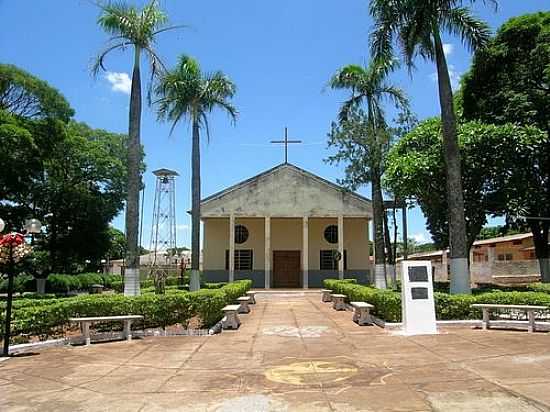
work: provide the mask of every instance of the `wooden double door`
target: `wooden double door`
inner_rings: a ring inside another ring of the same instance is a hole
[[[273,251],[273,287],[286,288],[296,288],[301,287],[301,252],[293,250],[294,251]]]

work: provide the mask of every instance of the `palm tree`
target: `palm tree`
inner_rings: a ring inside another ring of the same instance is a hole
[[[233,82],[221,72],[206,74],[202,72],[198,62],[193,58],[183,55],[174,69],[167,72],[161,76],[155,89],[155,94],[159,99],[154,103],[158,104],[158,119],[172,122],[171,133],[181,120],[188,120],[192,126],[192,248],[190,290],[194,291],[200,288],[199,260],[200,256],[200,201],[201,197],[200,176],[200,130],[205,129],[209,141],[208,114],[212,112],[215,108],[219,108],[228,113],[232,121],[236,120],[238,110],[228,101],[234,96],[236,88]]]
[[[428,60],[435,61],[437,68],[438,83],[446,168],[447,198],[448,203],[451,280],[451,293],[471,293],[465,218],[464,213],[464,204],[461,177],[461,157],[458,145],[452,88],[441,35],[442,32],[458,35],[463,43],[472,50],[485,46],[490,38],[490,29],[486,23],[476,18],[467,7],[463,6],[465,0],[371,0],[370,11],[375,23],[374,30],[371,36],[372,54],[378,58],[391,58],[394,52],[393,47],[394,39],[399,44],[405,63],[411,70],[414,66],[414,58],[418,55]],[[489,1],[496,5],[496,0],[482,0]]]
[[[408,101],[402,90],[385,82],[387,75],[396,68],[395,60],[381,60],[373,60],[366,68],[355,65],[349,65],[342,68],[331,78],[329,85],[334,89],[345,89],[351,91],[351,97],[343,103],[339,113],[340,124],[346,122],[348,118],[366,102],[366,114],[367,132],[363,144],[367,147],[364,153],[369,153],[369,158],[370,179],[372,188],[374,233],[375,247],[375,285],[380,288],[387,288],[385,268],[384,213],[384,207],[381,183],[383,156],[389,142],[389,135],[384,113],[382,102],[385,98],[391,101],[399,108],[404,109],[408,108]]]
[[[111,36],[104,50],[97,56],[92,69],[94,75],[98,74],[100,70],[106,71],[104,61],[107,55],[116,50],[125,50],[128,46],[134,49],[134,59],[129,110],[128,170],[127,198],[125,220],[127,243],[125,281],[124,291],[125,295],[139,295],[139,250],[138,246],[139,230],[139,194],[141,187],[141,171],[142,149],[140,141],[140,133],[142,102],[140,65],[142,55],[146,56],[150,62],[151,78],[164,68],[153,47],[154,40],[159,33],[178,28],[183,26],[167,26],[167,15],[159,9],[157,0],[152,0],[140,10],[123,2],[119,3],[110,2],[106,4],[98,3],[101,10],[101,14],[98,20],[98,25]]]

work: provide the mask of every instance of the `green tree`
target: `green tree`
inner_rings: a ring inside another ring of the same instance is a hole
[[[464,215],[464,198],[461,175],[461,156],[458,144],[452,89],[441,34],[445,32],[458,36],[472,51],[486,45],[490,37],[490,32],[487,24],[473,16],[470,10],[463,6],[464,0],[371,0],[370,11],[376,23],[372,35],[372,55],[393,58],[394,52],[393,47],[394,39],[399,44],[406,64],[409,68],[414,67],[414,60],[417,55],[436,62],[444,144],[445,167],[447,188],[446,192],[450,227],[450,239],[451,293],[470,293],[470,282],[466,233],[466,223]]]
[[[482,240],[511,235],[521,233],[519,230],[513,229],[506,226],[502,226],[498,225],[499,226],[493,226],[483,227],[476,238],[476,240]]]
[[[192,253],[190,290],[198,290],[200,286],[199,262],[200,256],[200,202],[201,194],[200,171],[200,132],[203,128],[209,138],[208,116],[214,109],[218,108],[226,112],[234,123],[236,119],[237,111],[230,101],[236,90],[234,83],[225,75],[219,71],[209,74],[203,73],[198,62],[193,58],[183,55],[174,69],[167,72],[160,78],[155,90],[157,96],[158,112],[159,119],[172,122],[171,132],[181,120],[186,120],[192,124],[192,207],[192,244],[191,249]]]
[[[512,18],[503,25],[485,49],[479,51],[475,54],[472,67],[463,80],[463,109],[465,119],[478,119],[486,123],[503,124],[509,122],[527,126],[535,126],[546,133],[546,143],[538,146],[539,153],[532,153],[524,158],[522,164],[512,152],[508,162],[523,166],[518,178],[510,181],[508,185],[510,193],[506,208],[510,217],[521,215],[529,217],[526,221],[533,235],[536,255],[539,263],[543,280],[550,282],[550,247],[547,242],[550,229],[550,158],[550,96],[550,12],[540,12]],[[518,224],[526,220],[518,218]]]
[[[32,119],[47,118],[53,118],[68,122],[70,118],[74,115],[74,111],[64,97],[55,89],[46,82],[15,66],[6,64],[0,64],[0,110],[4,110],[20,117]]]
[[[154,41],[158,34],[182,26],[167,26],[168,19],[165,13],[159,9],[157,0],[151,0],[141,9],[129,5],[123,2],[110,2],[106,4],[99,4],[102,12],[98,20],[99,26],[111,36],[105,49],[99,54],[93,67],[94,75],[104,68],[104,58],[114,50],[123,50],[129,47],[133,48],[134,54],[129,113],[129,138],[127,158],[128,172],[128,182],[125,219],[128,246],[126,256],[125,294],[139,294],[139,255],[138,251],[139,225],[139,193],[142,185],[140,169],[141,163],[141,153],[140,132],[142,107],[141,74],[140,69],[142,56],[146,56],[150,63],[151,76],[156,75],[163,67],[162,63],[153,47]]]
[[[113,227],[109,227],[108,231],[109,241],[109,245],[107,253],[109,259],[120,259],[124,258],[126,247],[126,238],[123,232],[118,229]]]
[[[52,86],[13,66],[2,65],[0,69],[4,79],[3,88],[10,91],[4,97],[10,104],[0,111],[0,162],[4,171],[0,174],[0,214],[8,224],[8,230],[21,230],[25,220],[31,217],[39,218],[45,226],[46,234],[35,238],[36,249],[41,261],[48,260],[47,266],[57,271],[77,271],[85,259],[102,259],[108,246],[108,222],[121,211],[125,195],[127,174],[125,163],[127,148],[127,137],[102,130],[94,130],[86,125],[69,120],[73,112],[68,103]],[[15,89],[18,97],[14,98]]]
[[[40,194],[34,204],[46,214],[47,233],[46,240],[53,269],[57,271],[78,271],[82,262],[86,260],[97,262],[107,255],[110,243],[109,223],[123,208],[123,202],[126,195],[127,170],[125,163],[127,137],[102,130],[94,130],[84,124],[71,122],[64,131],[65,135],[63,140],[49,151],[48,155],[43,157],[44,174],[40,184]]]
[[[332,163],[346,162],[346,178],[343,182],[352,189],[367,183],[372,184],[373,215],[375,250],[375,286],[382,288],[386,287],[384,224],[384,207],[381,181],[383,160],[390,143],[390,137],[382,101],[389,98],[399,109],[407,109],[408,102],[402,90],[386,82],[386,77],[395,67],[393,60],[375,60],[366,68],[355,65],[349,65],[342,68],[330,79],[330,88],[349,90],[351,94],[350,98],[343,103],[339,113],[339,124],[333,123],[329,138],[329,145],[338,149],[337,153],[327,159]],[[362,105],[366,105],[366,112],[359,110]]]
[[[544,144],[545,135],[536,128],[508,124],[500,126],[483,124],[478,122],[468,122],[458,126],[458,131],[463,171],[462,180],[464,193],[468,251],[480,233],[486,221],[487,215],[507,215],[507,202],[513,202],[514,188],[522,182],[526,163],[537,147]],[[427,218],[428,228],[437,247],[446,248],[449,244],[449,224],[447,211],[447,198],[445,194],[445,167],[443,149],[441,120],[437,119],[430,119],[423,122],[392,148],[389,154],[385,177],[385,183],[402,196],[416,200]],[[514,155],[515,162],[508,161]]]

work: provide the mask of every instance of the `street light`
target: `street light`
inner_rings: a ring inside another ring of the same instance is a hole
[[[6,310],[4,340],[2,357],[9,357],[9,345],[11,330],[11,316],[13,296],[13,291],[15,272],[14,274],[15,264],[31,252],[32,250],[25,242],[23,234],[15,232],[0,236],[0,263],[7,265],[8,283],[8,292]],[[29,234],[33,235],[40,232],[42,227],[41,223],[36,219],[31,219],[26,221],[25,228],[25,234]],[[0,217],[0,233],[6,227],[5,223]]]

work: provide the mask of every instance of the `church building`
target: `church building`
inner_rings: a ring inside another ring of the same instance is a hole
[[[355,278],[362,283],[366,283],[372,278],[373,266],[369,245],[369,227],[372,216],[372,206],[370,200],[291,164],[286,162],[255,176],[201,200],[201,219],[204,224],[203,255],[203,275],[206,282],[224,282],[242,279],[252,279],[254,288],[319,288],[325,278]]]

